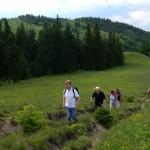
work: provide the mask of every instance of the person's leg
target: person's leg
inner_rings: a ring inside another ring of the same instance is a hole
[[[121,101],[121,97],[119,95],[118,97],[117,104],[117,108],[121,107],[120,106]]]
[[[117,101],[117,102],[118,103],[116,104],[118,109],[120,106],[120,101]]]
[[[110,102],[110,110],[111,112],[113,105],[112,107],[112,102]]]
[[[117,103],[114,103],[112,104],[114,109],[118,108],[117,107]]]
[[[105,109],[105,108],[104,104],[100,104],[100,106],[99,107],[103,109]]]
[[[94,110],[95,112],[98,108],[98,105],[96,103],[94,106]]]
[[[72,114],[71,112],[72,116],[71,114],[73,120],[76,122],[77,121],[76,114],[76,108],[72,108]]]
[[[66,108],[67,110],[67,121],[70,122],[71,120],[71,108]]]

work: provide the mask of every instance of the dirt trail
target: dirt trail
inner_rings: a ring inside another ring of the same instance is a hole
[[[106,129],[100,125],[97,124],[96,127],[97,128],[93,131],[93,135],[91,137],[92,143],[92,147],[88,149],[91,150],[95,147],[96,147],[97,144],[100,143],[103,136],[106,131]]]
[[[0,138],[15,132],[20,129],[18,127],[10,118],[5,118],[5,120],[1,120],[0,123]]]
[[[92,147],[88,149],[90,150],[94,150],[96,146],[96,145],[100,143],[102,139],[104,134],[105,134],[106,130],[105,128],[99,125],[97,125],[96,130],[94,130],[92,137],[91,135],[92,143]],[[136,110],[130,113],[129,112],[129,116],[128,114],[127,117],[123,119],[126,119],[135,113],[139,111],[144,108],[146,102],[150,101],[150,98],[149,97],[147,98],[144,97],[142,101],[143,101],[141,105],[139,106],[141,107],[136,107],[138,108],[133,110]]]

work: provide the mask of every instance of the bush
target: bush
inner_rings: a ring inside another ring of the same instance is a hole
[[[126,96],[126,101],[130,103],[133,103],[134,101],[134,96],[128,96],[127,98]]]
[[[84,134],[85,130],[84,125],[80,123],[76,124],[74,124],[70,127],[71,133],[77,137]]]
[[[100,108],[95,112],[95,117],[96,121],[104,127],[106,128],[110,128],[112,126],[113,122],[113,117],[108,110]]]
[[[35,107],[31,105],[27,105],[23,107],[23,110],[19,111],[16,117],[16,122],[21,124],[23,128],[24,132],[31,132],[35,131],[40,128],[44,126],[46,123],[46,119],[43,113],[43,112],[40,111],[35,108]]]

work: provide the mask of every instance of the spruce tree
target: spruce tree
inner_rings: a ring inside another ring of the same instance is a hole
[[[62,30],[62,27],[60,18],[59,18],[57,14],[57,17],[54,23],[53,24],[53,36],[54,52],[55,52],[54,55],[52,63],[52,72],[53,74],[57,74],[66,72],[66,69],[67,61],[65,57],[67,57],[64,54],[65,45],[64,38],[64,34]]]
[[[4,52],[5,43],[3,39],[2,38],[2,25],[0,21],[0,80],[2,80],[4,76],[3,73],[4,66],[3,66]]]
[[[116,50],[115,63],[117,66],[122,65],[123,65],[124,61],[123,51],[122,44],[120,41],[120,40],[119,36],[116,36],[116,40],[114,44],[116,45]]]
[[[28,55],[27,46],[28,45],[27,40],[27,32],[26,31],[23,23],[21,23],[21,25],[17,28],[16,35],[16,43],[18,47],[19,47],[22,52],[21,52],[26,58],[27,59],[28,59]]]
[[[80,38],[79,30],[76,30],[75,33],[75,45],[74,46],[76,51],[76,55],[77,59],[76,57],[77,65],[77,69],[82,69],[83,68],[82,63],[82,57],[83,43]]]
[[[108,59],[107,63],[107,67],[111,67],[115,65],[115,60],[114,62],[115,58],[115,52],[114,54],[115,45],[114,47],[115,39],[115,34],[111,32],[109,32],[108,42],[107,47],[107,55]]]
[[[40,31],[38,39],[38,50],[36,58],[36,63],[37,67],[36,71],[37,75],[42,75],[47,74],[52,72],[52,64],[54,52],[53,43],[53,31],[51,27],[46,24],[48,23],[45,23],[42,31]]]
[[[101,37],[99,25],[96,23],[94,27],[93,40],[93,55],[94,65],[94,69],[97,70],[105,69],[106,67],[106,53],[103,41]]]
[[[4,38],[6,42],[6,45],[4,51],[4,57],[3,61],[4,67],[3,73],[4,71],[5,81],[6,79],[9,83],[11,81],[16,82],[22,79],[26,79],[28,78],[30,73],[28,71],[30,70],[27,60],[23,61],[21,59],[24,55],[22,48],[20,45],[22,45],[23,37],[21,42],[21,38],[19,44],[18,42],[18,36],[16,39],[16,36],[12,32],[10,27],[7,21],[5,21],[4,30]],[[23,69],[25,61],[26,61],[26,65],[25,63],[26,67],[27,65],[26,69]]]
[[[67,66],[66,71],[75,71],[77,68],[77,53],[75,45],[76,44],[74,35],[73,35],[71,30],[70,27],[69,23],[68,22],[64,33],[65,36],[65,40],[64,38],[65,42],[64,53],[64,57],[65,57],[67,61],[65,66]]]
[[[141,52],[146,55],[149,56],[150,56],[150,41],[144,41],[142,45],[142,46],[141,50],[142,48]]]
[[[94,62],[95,60],[93,58],[93,36],[91,27],[88,23],[87,25],[86,31],[84,39],[84,45],[82,57],[83,69],[86,70],[91,70],[95,68],[93,68],[94,66]]]

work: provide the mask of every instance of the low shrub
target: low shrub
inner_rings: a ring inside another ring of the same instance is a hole
[[[16,122],[22,125],[24,132],[31,132],[35,131],[40,128],[44,126],[46,123],[46,119],[43,113],[43,112],[40,111],[35,108],[35,107],[31,105],[28,105],[24,106],[22,110],[19,111],[17,115],[15,121],[16,119]]]
[[[129,96],[125,98],[126,101],[130,103],[133,103],[134,101],[134,96]]]
[[[113,117],[108,110],[100,108],[97,110],[96,109],[95,116],[96,121],[104,127],[106,128],[110,128],[113,124]]]
[[[85,130],[85,128],[83,124],[79,123],[77,124],[75,124],[71,125],[70,129],[73,135],[77,137],[84,134]]]

